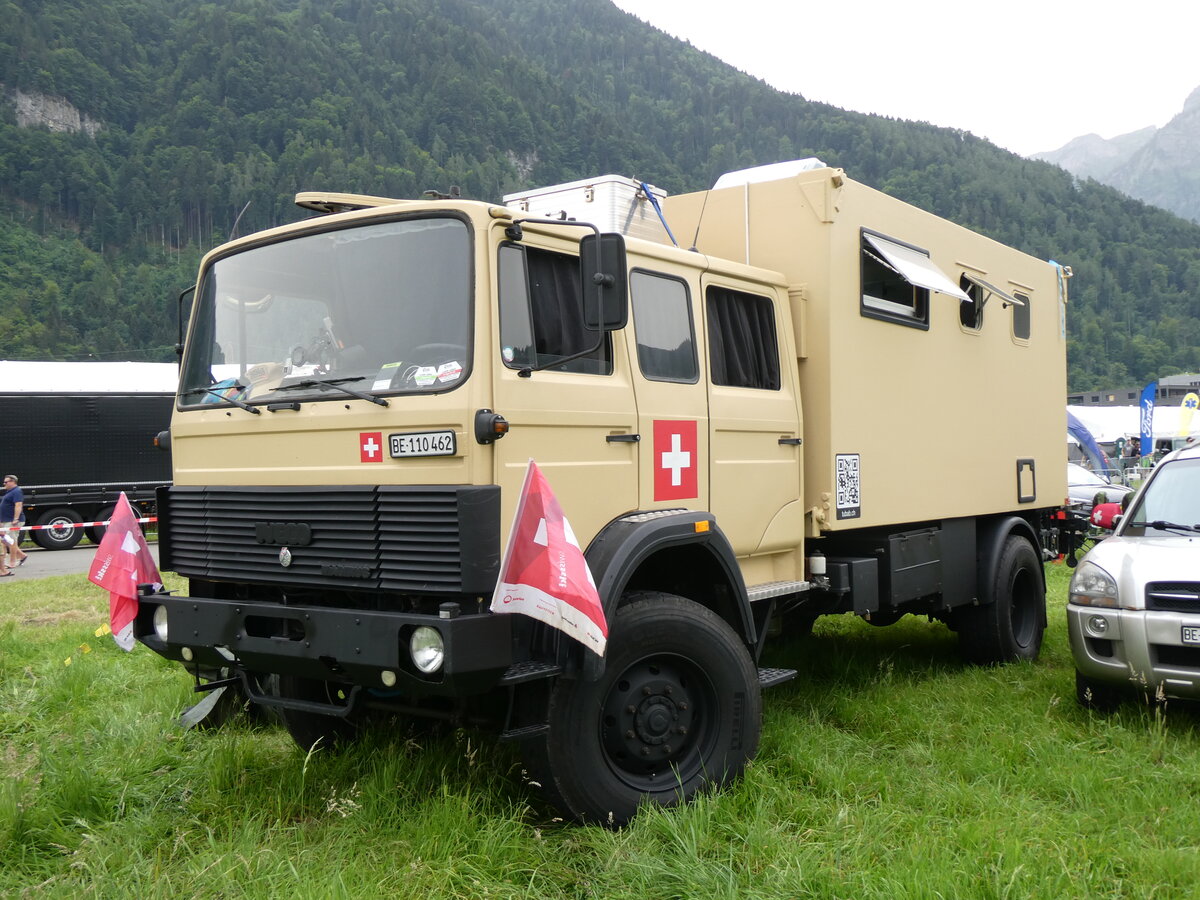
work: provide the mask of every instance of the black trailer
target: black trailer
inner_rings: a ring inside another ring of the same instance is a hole
[[[85,534],[95,542],[103,536],[104,526],[80,524],[107,521],[122,490],[141,517],[155,515],[155,488],[171,482],[171,455],[154,445],[155,435],[169,427],[174,401],[174,366],[133,363],[42,363],[0,362],[0,471],[18,475],[23,494],[28,537],[45,549],[65,549],[75,546]]]

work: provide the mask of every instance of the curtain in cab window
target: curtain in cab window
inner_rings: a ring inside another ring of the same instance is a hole
[[[780,389],[780,372],[773,307],[767,298],[718,287],[709,287],[707,294],[707,319],[710,359],[710,376],[713,384],[728,386],[775,390]]]

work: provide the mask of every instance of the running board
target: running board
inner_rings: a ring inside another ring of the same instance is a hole
[[[779,581],[755,585],[747,588],[748,599],[752,603],[781,596],[807,592],[811,590],[812,584],[806,581]]]
[[[797,676],[797,670],[780,668],[760,668],[758,671],[758,680],[761,688],[773,687],[791,680]]]

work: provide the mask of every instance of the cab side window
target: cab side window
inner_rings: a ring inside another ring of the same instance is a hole
[[[517,369],[542,366],[584,351],[596,344],[598,333],[586,330],[583,323],[583,304],[578,257],[515,244],[505,244],[499,250],[499,295],[502,357],[506,366]],[[559,371],[594,374],[612,374],[611,337],[607,334],[597,350],[553,369]]]
[[[768,298],[719,287],[709,287],[706,296],[706,314],[709,346],[711,382],[716,385],[773,390],[780,390],[780,368],[773,305]]]
[[[633,272],[630,281],[633,319],[636,333],[638,362],[643,375],[649,380],[694,383],[698,380],[698,366],[687,284],[676,279],[644,272]]]

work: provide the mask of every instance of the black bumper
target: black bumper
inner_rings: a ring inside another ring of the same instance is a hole
[[[228,669],[259,675],[280,674],[399,692],[410,697],[456,697],[483,693],[495,685],[513,661],[511,616],[486,613],[461,614],[449,619],[427,614],[369,611],[174,596],[163,594],[142,594],[134,627],[136,638],[162,657],[182,662],[190,670]],[[414,667],[409,654],[409,640],[415,628],[428,625],[440,631],[445,649],[445,662],[438,672],[425,676]],[[152,627],[155,609],[165,607],[169,629],[164,643]]]

